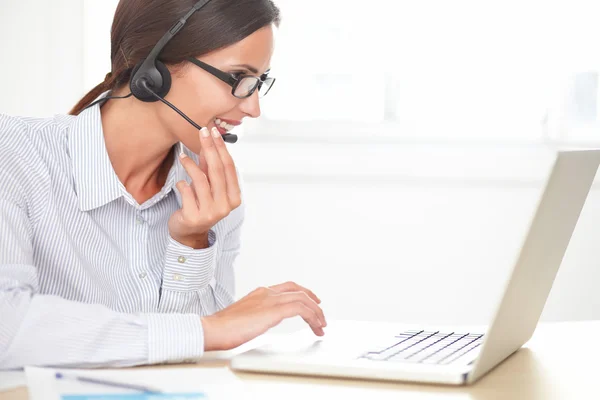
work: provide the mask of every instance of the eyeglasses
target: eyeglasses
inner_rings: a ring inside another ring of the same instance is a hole
[[[198,66],[232,87],[232,95],[238,98],[243,99],[249,97],[258,89],[259,93],[259,97],[264,97],[269,91],[275,82],[275,78],[271,77],[268,77],[266,73],[258,77],[250,75],[243,75],[236,77],[220,70],[193,57],[188,57],[187,60]]]

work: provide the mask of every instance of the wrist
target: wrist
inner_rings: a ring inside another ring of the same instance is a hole
[[[182,245],[190,247],[194,249],[205,249],[209,247],[209,236],[207,231],[206,233],[189,237],[178,239],[180,238],[173,238]]]
[[[218,350],[214,342],[213,333],[213,327],[211,323],[211,316],[200,317],[201,324],[203,329],[204,343],[204,351],[211,351]]]

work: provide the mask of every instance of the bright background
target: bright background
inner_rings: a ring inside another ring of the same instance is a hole
[[[236,268],[239,297],[258,286],[294,280],[314,290],[323,300],[328,319],[347,318],[408,322],[485,323],[494,310],[537,199],[550,161],[550,149],[567,146],[600,146],[599,116],[600,26],[595,2],[490,1],[278,0],[283,16],[273,68],[278,83],[262,103],[263,117],[244,126],[239,143],[229,147],[244,175],[247,210],[242,253]],[[0,0],[0,76],[4,76],[0,108],[2,113],[43,116],[67,112],[85,92],[101,81],[110,68],[109,33],[116,0]],[[600,319],[600,193],[595,185],[584,210],[543,315],[544,320]]]

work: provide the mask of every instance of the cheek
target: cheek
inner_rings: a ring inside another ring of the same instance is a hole
[[[197,122],[205,125],[213,121],[215,117],[225,115],[237,106],[237,100],[227,89],[215,84],[211,82],[211,84],[204,85],[204,89],[190,90],[191,95],[186,96],[186,104],[191,113]]]
[[[213,122],[216,117],[229,115],[228,114],[231,110],[235,108],[237,103],[229,99],[227,95],[220,94],[211,98],[204,96],[196,102],[196,108],[194,114],[197,120],[205,125]],[[231,97],[235,100],[232,95]]]

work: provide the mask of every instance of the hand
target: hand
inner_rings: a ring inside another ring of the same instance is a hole
[[[195,248],[208,247],[208,232],[213,226],[241,204],[241,193],[233,160],[226,147],[221,135],[216,128],[212,129],[212,137],[206,127],[200,131],[201,155],[200,166],[187,156],[180,157],[182,165],[192,180],[191,186],[184,181],[177,182],[177,187],[181,194],[182,202],[182,208],[176,211],[169,219],[168,226],[171,237],[180,243]]]
[[[296,316],[300,316],[306,321],[317,336],[324,336],[323,328],[327,325],[322,309],[318,305],[321,301],[311,291],[292,282],[288,282],[274,286],[258,288],[230,306],[210,316],[202,317],[202,323],[204,331],[204,345],[206,351],[217,350],[228,350],[236,347],[260,335],[280,323],[283,319]]]

